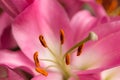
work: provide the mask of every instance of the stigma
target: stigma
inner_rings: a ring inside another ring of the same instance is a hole
[[[49,55],[50,54],[53,56],[54,60],[48,59],[38,59],[38,55],[39,56],[37,51],[35,52],[33,58],[34,58],[35,66],[36,66],[35,69],[37,72],[45,76],[49,75],[48,71],[47,73],[48,69],[48,68],[53,67],[54,67],[60,71],[60,72],[64,77],[64,79],[68,79],[72,74],[71,71],[72,71],[70,67],[71,66],[70,62],[71,64],[71,54],[73,54],[73,51],[77,50],[76,56],[80,56],[82,53],[82,49],[84,48],[84,44],[89,41],[94,41],[98,39],[98,37],[94,32],[90,32],[86,38],[85,38],[81,41],[77,43],[69,49],[64,53],[62,53],[62,47],[65,42],[65,34],[63,29],[60,29],[59,37],[60,39],[59,38],[60,42],[59,44],[60,46],[60,54],[56,54],[59,52],[54,53],[56,52],[52,51],[51,47],[48,46],[47,41],[44,37],[45,36],[41,35],[39,36],[39,40],[41,44],[44,48],[48,49],[49,53],[50,51]],[[46,68],[41,67],[40,62],[40,60],[46,61],[54,63],[54,65],[50,65]]]

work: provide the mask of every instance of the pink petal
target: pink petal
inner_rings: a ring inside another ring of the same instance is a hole
[[[33,62],[32,62],[21,52],[20,51],[14,52],[6,50],[1,50],[0,53],[1,57],[0,55],[0,64],[4,64],[12,68],[23,66],[27,67],[32,70],[34,70],[34,66]]]
[[[0,26],[1,24],[0,31],[0,35],[1,37],[2,33],[6,27],[10,24],[12,20],[11,19],[6,13],[2,13],[0,16]]]
[[[102,24],[95,25],[97,26],[90,30],[91,31],[92,31],[96,33],[98,35],[99,39],[101,39],[106,36],[110,35],[112,33],[119,31],[120,29],[119,24],[120,26],[120,21],[119,20],[117,21],[113,21]]]
[[[66,14],[60,5],[54,0],[49,1],[43,0],[37,0],[22,13],[17,17],[13,25],[13,33],[19,45],[22,50],[29,58],[29,59],[33,59],[33,56],[34,52],[39,51],[40,51],[40,57],[49,56],[48,51],[44,48],[43,47],[40,43],[38,38],[41,33],[44,36],[47,43],[48,44],[49,44],[51,48],[55,48],[57,51],[56,47],[57,48],[56,46],[52,46],[56,41],[56,45],[59,45],[59,31],[62,27],[64,29],[66,34],[68,34],[68,30],[71,30],[68,27],[68,18]],[[28,44],[26,46],[26,43],[30,43]],[[50,9],[49,7],[50,4]],[[69,36],[70,38],[70,35]],[[45,54],[46,53],[48,54]]]
[[[0,16],[0,26],[1,24],[0,31],[0,48],[2,48],[2,44],[1,39],[3,38],[1,38],[3,34],[3,32],[4,32],[6,28],[8,28],[10,24],[12,21],[10,17],[10,15],[9,17],[6,13],[2,13]]]
[[[27,2],[31,4],[34,0],[26,0]]]
[[[23,80],[31,80],[29,79],[33,78],[33,72],[28,68],[24,66],[20,66],[22,67],[15,67],[13,70],[23,78],[25,79]]]
[[[78,0],[58,0],[61,4],[61,6],[62,4],[68,14],[70,18],[72,18],[74,14],[78,12],[82,6],[83,5],[81,1],[80,3]]]
[[[95,0],[78,0],[81,2],[82,1],[86,3],[88,3],[88,5],[90,5],[94,11],[95,15],[100,18],[104,17],[108,18],[108,16],[106,12],[102,6],[98,4],[97,4]]]
[[[0,80],[25,80],[23,78],[11,69],[5,65],[0,65]]]
[[[1,42],[1,46],[0,47],[3,49],[13,49],[17,47],[17,44],[14,38],[13,37],[12,33],[11,26],[7,26],[9,27],[5,28],[3,32],[0,40]]]
[[[28,4],[26,0],[0,0],[0,7],[1,7],[7,12],[8,12],[9,15],[13,17],[17,16],[20,12],[24,10],[29,4],[29,2]]]
[[[63,76],[58,73],[53,72],[49,72],[47,77],[46,77],[42,75],[36,76],[32,79],[30,80],[63,80],[62,77]]]
[[[87,74],[81,73],[76,74],[78,75],[79,79],[84,80],[101,80],[101,78],[100,73],[93,73],[89,74],[88,72]]]
[[[75,14],[71,21],[71,25],[73,32],[72,32],[74,36],[73,40],[74,39],[73,41],[75,42],[80,41],[83,37],[84,36],[85,38],[85,33],[86,33],[92,28],[97,26],[95,26],[97,22],[97,19],[91,15],[89,11],[86,10],[80,11],[77,13],[76,12],[76,16]]]
[[[83,50],[83,51],[82,55],[77,58],[74,58],[75,61],[74,61],[73,65],[76,65],[80,70],[95,69],[99,69],[103,70],[107,68],[115,67],[120,65],[120,61],[119,63],[120,57],[119,59],[120,55],[119,57],[120,53],[119,44],[118,44],[120,40],[119,34],[120,36],[120,31],[119,31],[117,32],[112,33],[107,36],[103,38],[102,38],[95,43],[94,42],[93,46],[88,46],[90,47],[86,49],[85,47]],[[81,64],[78,64],[78,60],[79,62]]]
[[[116,68],[111,68],[106,70],[101,73],[102,80],[110,79],[111,80],[119,80],[120,78],[120,67],[114,67]]]

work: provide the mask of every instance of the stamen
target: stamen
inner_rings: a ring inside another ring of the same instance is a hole
[[[118,0],[114,0],[114,2],[113,0],[108,8],[108,11],[111,12],[116,9],[118,4],[117,1]]]
[[[56,64],[57,62],[53,60],[47,59],[38,59],[41,61],[46,61],[51,62]]]
[[[40,34],[39,39],[42,45],[46,48],[47,46],[46,42],[43,36],[41,35]]]
[[[38,58],[38,52],[35,52],[33,58],[34,56],[35,65],[36,67],[40,67],[39,61]]]
[[[119,0],[96,0],[97,3],[102,5],[105,9],[108,14],[111,15],[113,15],[117,12],[115,12],[117,8],[119,5]]]
[[[67,54],[65,60],[67,65],[71,64],[70,63],[70,54]]]
[[[78,47],[77,57],[78,56],[82,53],[82,51],[84,44],[82,44],[82,45]]]
[[[97,0],[95,1],[99,4],[102,4],[103,0]]]
[[[48,76],[48,72],[43,69],[42,69],[39,67],[34,68],[37,69],[35,70],[45,76]]]
[[[35,70],[40,73],[44,75],[45,76],[49,75],[48,74],[44,69],[40,68],[40,66],[38,58],[38,52],[35,52],[34,55],[35,66],[36,66]]]
[[[64,44],[64,38],[65,40],[64,36],[64,32],[62,28],[60,31],[60,38],[61,44]]]
[[[98,39],[98,37],[94,32],[90,32],[88,36],[84,39],[76,44],[68,50],[65,54],[63,58],[65,58],[67,54],[71,54],[71,52],[80,46],[89,41],[92,40],[94,41]]]

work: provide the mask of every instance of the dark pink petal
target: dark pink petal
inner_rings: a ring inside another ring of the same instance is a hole
[[[87,74],[78,74],[80,73],[77,74],[79,79],[78,80],[101,80],[101,75],[99,73]],[[72,77],[68,80],[76,80],[74,77]]]
[[[25,0],[30,4],[35,0]]]
[[[95,0],[88,0],[86,1],[82,0],[78,0],[81,1],[86,2],[87,3],[91,6],[95,13],[96,16],[97,14],[97,17],[107,17],[107,14],[103,7],[101,5],[97,4]]]
[[[18,67],[22,66],[27,67],[32,70],[34,71],[34,63],[30,60],[21,52],[20,51],[14,52],[7,50],[1,50],[0,53],[0,64],[4,64],[12,68]]]
[[[0,80],[24,80],[24,79],[10,68],[8,66],[4,65],[0,65]]]
[[[3,49],[13,49],[17,47],[17,44],[12,34],[11,26],[7,26],[9,27],[5,28],[1,36],[0,40],[1,44],[0,48]]]
[[[12,22],[12,20],[10,16],[4,12],[3,11],[0,15],[0,49],[3,48],[1,49],[5,48],[9,48],[9,49],[13,48],[17,46],[16,42],[13,37],[11,30],[11,26],[10,26]]]
[[[1,36],[5,28],[10,24],[12,20],[11,21],[10,15],[9,17],[6,13],[2,13],[1,15],[0,13],[0,27],[1,25],[0,30],[0,36]]]
[[[29,79],[33,78],[33,72],[28,68],[24,66],[20,66],[22,67],[15,67],[13,70],[23,78],[25,79],[23,80],[31,80]]]
[[[78,0],[58,0],[65,9],[68,14],[70,18],[72,18],[74,14],[78,12],[81,8],[83,4],[81,4],[83,3],[78,1]]]
[[[24,10],[29,4],[26,0],[0,0],[0,7],[4,9],[6,11],[7,11],[8,14],[13,17],[17,16],[20,12]]]

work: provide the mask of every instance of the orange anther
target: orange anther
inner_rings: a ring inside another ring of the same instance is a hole
[[[70,63],[70,54],[67,54],[65,58],[66,64],[69,65]]]
[[[33,57],[35,62],[36,67],[40,67],[39,61],[38,58],[38,52],[35,52]]]
[[[36,67],[35,70],[45,76],[48,76],[48,72],[43,69],[39,68],[41,67]]]
[[[102,5],[108,13],[110,13],[114,11],[118,6],[119,0],[96,0],[96,2]]]
[[[41,43],[44,47],[48,47],[47,46],[46,42],[43,36],[41,35],[40,34],[39,39]]]
[[[108,9],[108,11],[112,12],[114,10],[117,8],[118,4],[117,0],[113,0],[110,5]]]
[[[102,4],[103,0],[97,0],[95,1],[99,4]]]
[[[84,44],[82,44],[82,45],[78,47],[77,56],[79,56],[82,52],[82,51]]]
[[[64,38],[65,40],[64,36],[64,32],[62,28],[60,31],[60,40],[62,45],[64,42]]]

